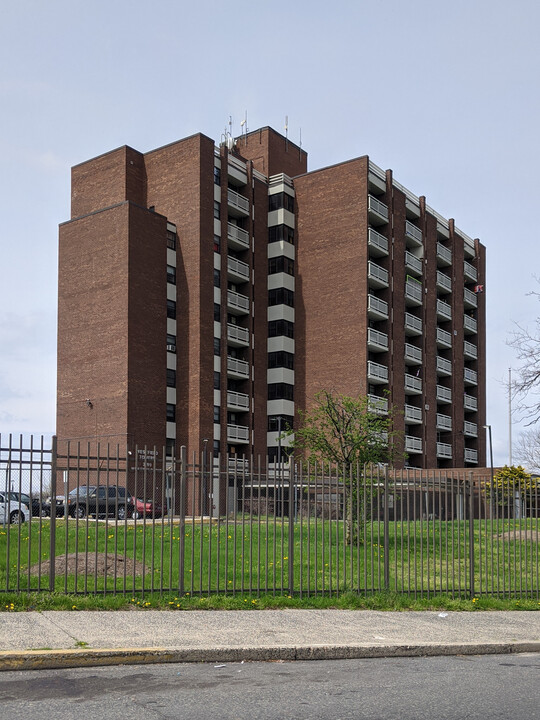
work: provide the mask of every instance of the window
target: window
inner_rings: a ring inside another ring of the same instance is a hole
[[[167,369],[166,374],[167,372],[166,379],[167,383],[167,387],[172,387],[172,388],[176,387],[176,371],[172,369]]]
[[[293,416],[283,415],[272,415],[268,417],[268,431],[272,432],[274,431],[278,432],[287,430],[293,427]]]
[[[176,302],[172,300],[167,300],[167,318],[174,319],[176,319]]]
[[[214,321],[219,322],[221,321],[221,308],[220,304],[216,303],[214,303]]]
[[[220,288],[221,282],[221,275],[220,270],[216,269],[214,269],[213,273],[214,273],[213,277],[214,287]]]
[[[219,253],[220,253],[220,236],[216,234],[214,234],[214,242],[213,240],[214,246],[214,252]]]
[[[294,386],[290,384],[286,383],[272,383],[268,385],[268,400],[282,399],[289,400],[294,400]]]
[[[214,440],[213,443],[213,451],[215,455],[218,455],[220,452],[220,441],[218,440]]]
[[[294,245],[294,230],[286,225],[281,223],[281,225],[273,226],[269,227],[269,231],[268,242],[270,243],[280,241],[284,241]]]
[[[167,350],[171,352],[176,352],[176,336],[171,334],[167,334],[166,339],[167,337]]]
[[[214,337],[213,342],[214,340],[214,355],[219,356],[221,355],[221,341],[219,337]]]
[[[177,235],[175,232],[167,230],[167,247],[170,249],[174,250],[176,249],[177,239]]]
[[[214,423],[220,423],[220,406],[214,406]]]
[[[268,263],[268,273],[273,274],[283,272],[294,276],[294,260],[284,256],[279,256],[277,257],[269,258]]]
[[[220,389],[220,379],[221,373],[216,371],[214,371],[214,389]]]
[[[294,325],[292,322],[285,320],[281,319],[279,320],[269,321],[268,326],[268,336],[271,337],[283,336],[291,338],[294,338]]]
[[[216,219],[220,219],[220,215],[221,211],[220,212],[221,205],[218,201],[214,201],[214,218]]]
[[[214,184],[219,185],[221,185],[221,172],[220,168],[216,167],[214,167]]]
[[[175,455],[175,439],[167,438],[166,441],[166,456],[171,457]]]
[[[168,265],[167,266],[167,282],[172,284],[176,284],[176,268],[172,266]]]
[[[175,422],[176,418],[176,408],[175,404],[167,403],[166,408],[166,417],[168,422]]]
[[[291,448],[275,446],[273,447],[268,447],[268,463],[284,462],[288,462],[290,449]],[[281,456],[279,453],[281,449]]]
[[[269,195],[269,211],[277,210],[282,208],[294,213],[294,198],[286,192],[282,192]]]
[[[292,307],[294,307],[294,292],[286,288],[281,287],[279,288],[269,290],[268,297],[268,305],[271,306],[282,304]]]
[[[285,368],[293,370],[294,368],[294,356],[292,353],[284,351],[278,351],[274,352],[270,352],[268,355],[268,368]]]

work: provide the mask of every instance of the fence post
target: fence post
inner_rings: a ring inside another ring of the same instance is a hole
[[[390,590],[389,571],[389,513],[388,490],[388,466],[385,464],[384,471],[384,486],[383,509],[384,547],[384,586],[386,591]]]
[[[472,473],[469,473],[468,485],[466,482],[466,487],[468,487],[469,499],[469,575],[470,595],[471,599],[475,593],[475,583],[474,560],[474,501],[473,490]]]
[[[187,468],[187,451],[186,446],[181,446],[180,451],[180,477],[179,500],[179,595],[183,597],[184,591],[185,552],[185,514],[186,492]],[[174,479],[176,469],[173,464],[173,477]],[[172,527],[171,525],[171,539],[172,537]],[[192,546],[192,552],[195,550]]]
[[[57,483],[57,436],[52,436],[51,463],[51,499],[50,522],[49,560],[49,592],[54,592],[55,588],[55,555],[56,533],[56,505]],[[67,516],[67,498],[65,498],[64,507]]]
[[[292,456],[289,460],[289,500],[288,504],[289,512],[289,524],[288,547],[288,585],[289,595],[292,596],[294,588],[294,533],[296,509],[296,479],[294,475],[294,464]]]

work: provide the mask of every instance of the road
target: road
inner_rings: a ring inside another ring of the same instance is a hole
[[[404,720],[462,720],[468,718],[476,720],[534,720],[540,717],[540,654],[522,655],[380,659],[278,663],[234,663],[218,666],[203,664],[179,664],[44,671],[8,672],[0,674],[0,718],[79,720],[83,717],[138,720],[167,720],[175,718],[234,720],[278,719],[301,720],[395,719]]]

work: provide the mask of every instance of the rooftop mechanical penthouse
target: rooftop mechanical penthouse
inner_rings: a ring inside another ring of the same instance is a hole
[[[200,133],[145,154],[125,146],[73,167],[71,219],[60,226],[57,433],[60,441],[157,446],[176,454],[181,444],[189,449],[278,458],[278,429],[294,422],[298,409],[308,409],[317,390],[326,389],[350,395],[368,395],[379,414],[396,407],[396,429],[403,433],[408,465],[420,468],[485,466],[485,248],[396,181],[390,170],[383,171],[366,156],[307,173],[307,153],[267,126],[217,147],[214,141]]]

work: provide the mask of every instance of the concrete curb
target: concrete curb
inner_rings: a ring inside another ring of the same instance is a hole
[[[457,643],[404,645],[315,645],[297,646],[218,648],[185,648],[181,649],[153,648],[95,649],[83,648],[54,650],[0,651],[0,671],[54,669],[115,665],[200,662],[229,663],[245,661],[287,661],[397,657],[412,657],[501,654],[540,652],[540,641],[519,641],[510,643]]]

